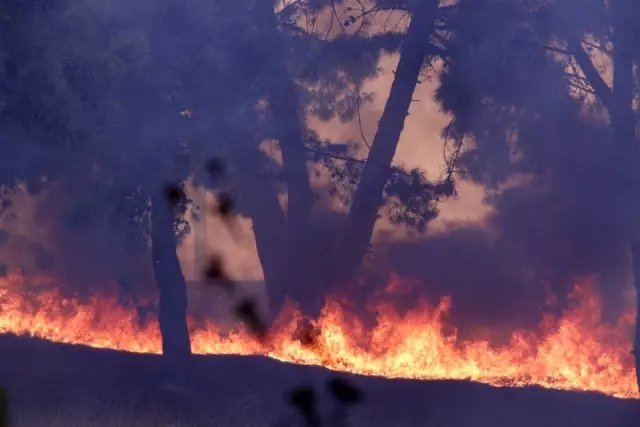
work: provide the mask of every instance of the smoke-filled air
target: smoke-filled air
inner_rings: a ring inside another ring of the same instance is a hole
[[[0,348],[1,421],[14,425],[186,425],[352,427],[401,425],[522,426],[633,426],[640,422],[640,330],[637,326],[640,280],[640,2],[631,0],[49,0],[9,0],[0,5]],[[326,392],[334,403],[327,416]]]

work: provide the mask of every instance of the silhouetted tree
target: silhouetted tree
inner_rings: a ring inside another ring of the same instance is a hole
[[[380,120],[350,209],[348,219],[341,240],[339,261],[347,271],[360,263],[369,245],[382,202],[384,189],[391,176],[391,166],[408,111],[413,99],[413,94],[425,62],[429,57],[436,56],[436,50],[430,40],[438,17],[439,0],[410,2],[405,5],[410,15],[410,22],[400,52],[399,60],[391,90]]]
[[[635,105],[638,91],[637,67],[640,35],[636,24],[640,14],[640,8],[637,2],[626,0],[616,0],[609,2],[592,2],[589,9],[575,17],[567,5],[559,5],[560,10],[556,12],[560,17],[558,26],[553,28],[566,48],[566,55],[564,59],[578,65],[586,80],[576,72],[570,78],[585,83],[607,112],[615,151],[616,183],[615,187],[619,198],[616,206],[627,231],[632,260],[636,291],[640,291],[640,223],[638,219],[640,212],[640,198],[637,193],[640,186],[640,175],[637,170],[640,160],[636,128],[638,124],[638,116]],[[603,75],[594,64],[593,59],[596,55],[609,57],[613,71],[613,75],[610,86]],[[640,328],[636,327],[634,350],[638,383],[640,389]],[[591,47],[594,42],[596,45],[594,55]],[[640,314],[640,297],[637,307]],[[575,8],[584,7],[576,4]]]
[[[327,9],[328,3],[301,2],[276,12],[272,2],[258,2],[253,15],[257,34],[264,43],[255,43],[243,50],[256,66],[255,81],[251,83],[252,92],[267,100],[267,115],[262,119],[255,117],[264,126],[253,126],[254,132],[239,132],[235,141],[249,140],[253,141],[240,156],[238,151],[228,159],[234,166],[242,199],[254,223],[257,245],[272,303],[272,309],[277,312],[287,295],[301,303],[306,311],[315,311],[322,302],[323,287],[309,274],[314,271],[315,255],[309,237],[312,225],[310,215],[315,199],[309,187],[309,165],[312,161],[330,165],[333,172],[342,174],[348,180],[358,179],[359,169],[350,169],[351,164],[363,164],[352,157],[356,147],[353,143],[331,144],[318,140],[312,131],[306,129],[304,112],[308,111],[324,119],[338,116],[344,120],[355,118],[361,94],[350,95],[365,79],[375,75],[379,55],[385,51],[396,51],[403,36],[395,34],[339,34],[328,39],[312,25],[308,26],[295,22],[302,15],[311,17],[307,20],[314,23],[318,13]],[[264,159],[264,154],[255,148],[264,139],[278,140],[282,159],[282,168]],[[285,185],[288,201],[285,210],[280,205],[277,192],[281,180]],[[349,165],[331,163],[341,152]],[[245,115],[254,98],[249,98]],[[275,169],[278,173],[268,172]]]
[[[352,12],[336,34],[331,32],[332,21],[342,21],[342,16],[327,17],[334,6],[341,6],[333,2],[300,2],[286,7],[273,16],[274,5],[263,4],[258,19],[266,39],[280,40],[267,45],[268,58],[257,62],[270,64],[259,77],[268,100],[270,129],[268,135],[280,142],[288,202],[286,212],[282,212],[275,192],[265,193],[272,186],[267,183],[244,187],[260,191],[254,197],[254,230],[274,309],[280,307],[286,295],[303,304],[305,311],[315,312],[322,302],[322,288],[317,280],[334,280],[338,271],[343,274],[359,263],[367,248],[381,204],[387,204],[394,220],[421,228],[435,216],[435,204],[438,192],[446,196],[445,186],[437,186],[429,182],[419,170],[407,172],[391,164],[413,93],[426,58],[442,51],[430,39],[436,21],[441,15],[437,2],[404,5],[379,3],[372,5],[373,9],[363,9],[360,15]],[[359,89],[365,79],[374,75],[380,52],[397,52],[401,40],[404,47],[394,85],[379,131],[367,160],[363,161],[354,157],[358,147],[351,142],[320,141],[311,130],[305,130],[301,111],[305,110],[325,120],[337,116],[344,120],[355,119],[362,101]],[[338,242],[337,256],[330,257],[335,265],[320,273],[315,281],[310,273],[321,269],[314,268],[308,235],[310,231],[294,226],[308,216],[314,203],[308,189],[309,161],[319,162],[329,168],[338,192],[351,209],[347,225]],[[406,35],[392,31],[375,34],[362,30],[370,25],[368,16],[375,12],[401,10],[405,5],[417,15]],[[316,24],[321,19],[329,20],[326,32]],[[346,28],[354,23],[359,27],[353,31]],[[274,254],[273,247],[283,248]],[[350,11],[349,7],[342,5],[343,10]]]
[[[218,36],[238,25],[231,15],[219,15],[226,25],[216,25],[217,11],[211,4],[193,2],[186,5],[168,1],[138,6],[116,2],[108,5],[79,2],[42,5],[36,2],[27,14],[13,16],[6,21],[5,77],[1,82],[5,99],[0,121],[6,142],[2,146],[3,158],[2,183],[7,207],[13,190],[21,182],[26,182],[28,191],[35,192],[50,182],[66,190],[65,200],[69,201],[69,218],[85,219],[74,222],[76,227],[91,226],[93,217],[107,216],[118,232],[125,231],[151,241],[151,261],[160,294],[160,323],[164,352],[174,369],[183,370],[190,348],[186,318],[186,287],[176,252],[180,236],[189,231],[183,217],[189,203],[181,194],[181,184],[193,171],[189,150],[197,149],[203,131],[196,126],[201,122],[190,123],[187,108],[193,108],[212,122],[205,128],[208,134],[227,116],[215,114],[224,111],[229,101],[241,90],[225,81],[224,54],[215,55],[207,37],[212,37],[223,44],[231,39]],[[225,101],[211,102],[210,94],[215,92]],[[238,84],[244,86],[246,82],[236,78]],[[199,108],[205,100],[207,108]]]
[[[546,2],[532,1],[504,2],[488,0],[476,2],[461,2],[452,24],[457,27],[457,36],[450,41],[453,57],[448,63],[438,96],[445,110],[455,115],[447,134],[459,144],[464,143],[466,134],[473,136],[473,144],[460,159],[459,165],[469,176],[495,187],[515,172],[533,174],[552,183],[551,192],[565,200],[564,206],[577,209],[582,200],[610,200],[605,206],[615,211],[615,223],[601,229],[610,241],[620,228],[626,235],[632,253],[635,282],[638,290],[637,245],[638,176],[635,165],[638,160],[636,135],[637,117],[634,101],[638,89],[635,70],[638,35],[633,23],[640,12],[636,3],[628,1]],[[638,353],[639,332],[636,327],[635,353]],[[595,63],[608,63],[612,65],[603,69]],[[595,204],[585,208],[597,212]],[[640,368],[636,357],[636,372]]]

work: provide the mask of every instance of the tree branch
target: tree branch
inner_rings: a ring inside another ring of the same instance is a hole
[[[582,46],[581,41],[572,37],[567,40],[569,52],[575,59],[591,85],[594,91],[608,110],[611,111],[612,101],[612,90],[603,79],[600,73],[596,68],[587,53]]]

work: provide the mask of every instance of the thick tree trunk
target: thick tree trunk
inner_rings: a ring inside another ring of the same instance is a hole
[[[186,285],[177,254],[177,241],[174,231],[174,216],[172,208],[167,202],[162,191],[156,191],[152,197],[151,234],[152,242],[152,258],[155,281],[159,290],[159,323],[162,336],[162,350],[165,358],[170,382],[183,384],[187,381],[186,374],[187,365],[191,352],[189,334],[186,320],[187,308],[187,300]]]
[[[635,131],[636,121],[634,117],[633,102],[635,87],[633,72],[634,64],[634,51],[637,47],[634,28],[634,15],[628,13],[634,0],[616,0],[611,2],[612,13],[613,41],[612,63],[613,67],[613,88],[608,86],[581,45],[579,39],[569,39],[569,46],[574,56],[600,100],[608,110],[615,151],[615,169],[618,175],[616,192],[618,197],[616,208],[619,212],[627,232],[633,265],[634,284],[637,296],[640,297],[640,175],[637,169],[640,159]],[[636,318],[634,352],[636,363],[636,375],[639,391],[640,384],[640,329]]]
[[[429,37],[432,32],[439,4],[439,0],[424,0],[413,12],[407,33],[400,52],[400,57],[388,100],[383,111],[360,182],[356,191],[351,209],[343,235],[340,250],[341,273],[346,273],[360,263],[369,245],[382,199],[384,188],[390,176],[390,169],[412,100],[413,95],[422,68],[430,49]]]
[[[620,177],[619,191],[620,199],[618,208],[623,213],[629,239],[629,243],[632,257],[634,280],[637,296],[640,296],[640,176],[637,170],[640,159],[640,154],[635,133],[635,120],[633,106],[633,102],[635,91],[635,83],[633,74],[634,62],[634,51],[637,47],[635,40],[635,24],[633,18],[628,12],[633,0],[617,0],[612,2],[613,34],[613,88],[609,113],[614,140]],[[636,375],[639,391],[640,389],[640,329],[636,318],[634,353],[636,364]]]
[[[640,238],[633,238],[630,246],[633,271],[633,280],[637,295],[636,300],[636,308],[637,312],[636,317],[636,326],[635,330],[633,352],[635,360],[636,377],[638,385],[638,390],[640,390],[640,371],[640,328],[637,326],[640,319]]]

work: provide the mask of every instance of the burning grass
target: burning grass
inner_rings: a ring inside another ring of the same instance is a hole
[[[513,334],[508,345],[495,349],[485,341],[458,341],[454,328],[446,324],[446,315],[453,301],[446,298],[434,306],[422,301],[415,310],[400,313],[391,304],[371,302],[370,311],[376,316],[376,326],[367,329],[361,320],[348,311],[336,298],[329,298],[320,318],[312,323],[318,335],[310,344],[293,338],[303,320],[293,306],[285,310],[274,327],[260,340],[242,330],[224,334],[213,323],[192,331],[192,346],[194,353],[204,355],[215,354],[260,355],[295,364],[323,366],[335,371],[392,378],[425,379],[462,379],[498,386],[538,386],[555,389],[593,391],[621,398],[640,399],[635,382],[629,327],[633,318],[631,313],[612,325],[603,323],[600,300],[587,281],[576,286],[571,298],[573,305],[558,318],[547,316],[536,330],[518,331]],[[93,296],[86,302],[62,297],[51,282],[40,278],[45,290],[32,294],[26,293],[23,276],[15,273],[0,281],[1,296],[0,332],[44,338],[51,341],[138,353],[160,354],[160,336],[156,321],[139,326],[135,310],[124,309],[113,297]]]

